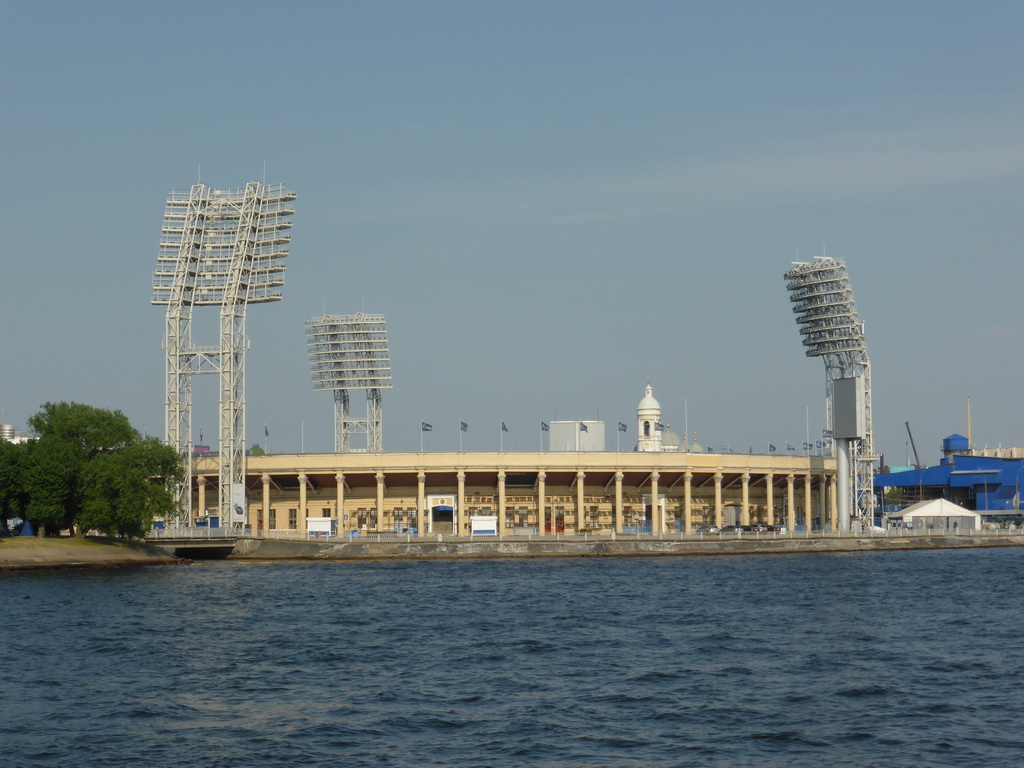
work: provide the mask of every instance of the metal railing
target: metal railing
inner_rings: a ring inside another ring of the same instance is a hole
[[[1024,537],[1024,526],[986,527],[979,530],[953,530],[921,528],[893,528],[883,531],[751,531],[736,530],[712,533],[707,531],[654,533],[640,532],[618,533],[612,530],[590,531],[578,533],[538,533],[531,531],[509,531],[498,534],[481,534],[441,532],[420,535],[412,532],[354,531],[331,533],[288,530],[254,531],[243,529],[198,527],[194,528],[175,527],[152,530],[146,538],[159,539],[199,539],[250,538],[295,541],[317,541],[326,543],[359,542],[392,543],[433,542],[539,541],[556,542],[633,541],[668,541],[711,542],[744,540],[765,541],[803,539],[872,539],[930,537]]]

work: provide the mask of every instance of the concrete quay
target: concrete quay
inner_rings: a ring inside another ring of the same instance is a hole
[[[670,556],[693,556],[833,552],[846,552],[1024,546],[1024,536],[1019,534],[878,536],[828,534],[821,536],[796,534],[756,538],[748,534],[744,536],[671,537],[643,536],[637,538],[583,537],[547,537],[487,539],[480,537],[428,539],[369,536],[352,540],[311,540],[272,538],[239,538],[229,558],[238,560],[358,560],[579,557]]]

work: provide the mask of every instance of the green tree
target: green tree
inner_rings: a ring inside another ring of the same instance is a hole
[[[27,443],[22,472],[22,487],[27,501],[23,510],[23,517],[31,521],[39,536],[44,536],[48,528],[55,529],[70,528],[78,508],[76,499],[78,467],[74,450],[59,438],[45,436]]]
[[[143,439],[121,411],[110,411],[76,403],[45,403],[28,422],[39,438],[29,443],[19,466],[18,481],[23,500],[23,516],[33,523],[40,535],[45,535],[47,528],[73,528],[81,535],[92,529],[123,536],[140,536],[150,527],[154,515],[168,514],[174,510],[175,499],[166,484],[181,479],[181,463],[174,451],[155,440]]]
[[[28,445],[24,443],[13,443],[0,440],[0,519],[5,520],[22,515],[28,502],[23,480],[23,466]]]
[[[81,477],[82,509],[76,520],[81,530],[95,529],[126,537],[141,537],[152,525],[154,516],[171,514],[175,511],[176,500],[168,485],[168,481],[179,482],[181,474],[181,463],[175,450],[154,439],[147,439],[126,446],[118,451],[98,455],[85,465]]]

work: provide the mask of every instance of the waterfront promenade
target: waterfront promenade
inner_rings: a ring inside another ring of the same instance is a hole
[[[187,529],[153,535],[144,544],[95,537],[84,540],[67,537],[17,537],[0,539],[0,570],[153,565],[208,559],[259,560],[391,560],[505,558],[563,558],[687,556],[825,553],[1007,547],[1024,546],[1024,529],[992,529],[961,535],[932,535],[926,532],[899,531],[886,534],[749,532],[714,534],[577,534],[493,536],[454,536],[445,534],[422,537],[403,533],[375,533],[354,537],[322,537],[277,533],[267,537],[233,536],[216,529]]]
[[[443,534],[422,537],[407,533],[371,533],[358,536],[319,537],[309,534],[295,535],[279,532],[263,537],[239,536],[230,555],[231,559],[301,559],[324,560],[465,558],[607,557],[842,552],[1016,546],[1024,546],[1024,529],[1001,528],[960,535],[932,535],[926,531],[914,532],[902,530],[885,533],[729,532],[718,534],[615,534],[611,532],[545,535],[527,534],[495,536],[455,536]],[[170,533],[149,540],[156,546],[189,547],[190,553],[199,552],[197,544],[205,538],[215,537],[216,532],[196,528],[194,540],[181,539]]]

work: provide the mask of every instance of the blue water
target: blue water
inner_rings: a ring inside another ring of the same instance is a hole
[[[733,557],[245,564],[218,563],[119,570],[0,573],[0,766],[9,766],[856,766],[1024,766],[1024,675],[1022,668],[1024,550],[1010,549]]]

